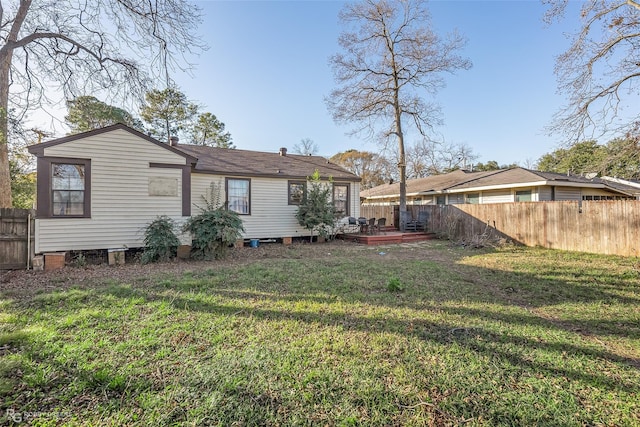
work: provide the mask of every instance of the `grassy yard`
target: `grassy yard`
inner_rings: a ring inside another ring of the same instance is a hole
[[[640,266],[637,260],[526,248],[470,250],[435,242],[374,248],[338,243],[238,249],[229,262],[191,263],[141,270],[139,266],[93,269],[89,278],[77,267],[53,274],[24,273],[0,286],[0,423],[19,422],[40,425],[457,425],[640,426]]]

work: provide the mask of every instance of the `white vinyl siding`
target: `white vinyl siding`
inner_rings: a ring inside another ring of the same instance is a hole
[[[245,231],[242,237],[254,239],[308,236],[309,232],[298,224],[295,215],[299,206],[289,204],[288,195],[288,187],[289,179],[251,177],[251,215],[241,215]],[[196,206],[203,206],[202,196],[207,194],[211,183],[222,183],[221,190],[224,194],[224,187],[225,177],[211,174],[192,174],[192,215],[197,215],[200,211]],[[351,183],[349,188],[351,216],[359,216],[359,184]],[[221,193],[221,200],[225,201],[225,195]]]
[[[45,148],[44,155],[52,157],[91,159],[91,218],[44,218],[36,220],[36,252],[101,249],[127,247],[142,247],[143,235],[145,226],[159,215],[167,215],[177,220],[182,220],[182,170],[178,168],[150,168],[149,163],[186,165],[186,158],[120,129]],[[149,196],[149,180],[155,178],[178,179],[177,196]]]

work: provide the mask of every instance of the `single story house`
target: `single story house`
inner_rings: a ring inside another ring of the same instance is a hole
[[[323,180],[332,185],[333,201],[343,216],[359,216],[359,177],[319,156],[292,155],[284,148],[275,153],[164,143],[121,124],[104,128],[61,138],[28,147],[29,152],[37,157],[37,217],[35,221],[35,253],[62,251],[142,247],[145,227],[159,215],[167,215],[180,224],[204,205],[203,197],[211,198],[211,188],[218,188],[220,201],[241,216],[245,230],[243,237],[247,239],[282,239],[286,242],[297,236],[308,236],[308,231],[297,224],[295,215],[309,178],[317,168]],[[189,236],[180,236],[184,244],[189,244]]]
[[[603,178],[543,172],[517,167],[502,170],[474,172],[459,170],[449,173],[406,181],[407,197],[407,205],[449,204],[479,204],[517,202],[636,199],[640,198],[640,183],[607,177]],[[363,205],[399,205],[399,183],[389,183],[361,191],[360,196]]]

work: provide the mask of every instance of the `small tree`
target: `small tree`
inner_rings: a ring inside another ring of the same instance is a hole
[[[240,216],[235,212],[227,210],[221,203],[221,185],[212,182],[209,189],[208,197],[202,196],[205,203],[205,208],[200,208],[202,212],[198,215],[190,218],[183,227],[183,231],[191,233],[193,237],[192,244],[192,256],[196,259],[206,259],[206,260],[223,258],[226,254],[228,247],[236,242],[242,235],[244,228]]]
[[[12,202],[14,208],[31,209],[34,207],[36,188],[36,176],[35,171],[31,170],[29,163],[29,155],[23,150],[16,149],[9,158],[10,173],[11,179]]]
[[[166,215],[159,216],[146,227],[144,241],[145,247],[140,261],[144,264],[152,262],[159,262],[171,260],[176,256],[178,246],[181,244],[174,232],[175,226],[174,221]]]
[[[70,134],[74,134],[101,128],[118,123],[122,123],[140,131],[144,130],[142,122],[127,111],[123,109],[103,102],[92,96],[81,96],[67,102],[68,113],[64,120],[71,129]]]
[[[198,105],[187,98],[177,87],[173,86],[162,90],[156,89],[148,91],[145,96],[146,104],[141,107],[140,115],[142,119],[148,126],[148,130],[152,136],[162,141],[169,142],[170,136],[176,136],[188,130],[194,118],[198,112]]]
[[[317,231],[319,235],[326,237],[335,224],[336,209],[331,200],[332,187],[321,182],[319,171],[316,169],[314,173],[308,180],[309,181],[308,190],[304,196],[296,213],[296,218],[299,224],[310,231],[310,241],[312,241],[314,231]]]
[[[209,112],[199,114],[197,118],[192,125],[190,130],[192,142],[193,144],[217,147],[220,148],[235,148],[232,142],[232,138],[230,133],[225,131],[225,124],[219,120],[215,115]]]

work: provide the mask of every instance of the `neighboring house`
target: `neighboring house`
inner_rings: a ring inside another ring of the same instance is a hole
[[[28,147],[29,151],[37,157],[37,206],[35,253],[60,251],[142,247],[145,226],[159,215],[168,215],[180,224],[188,217],[199,212],[204,203],[203,196],[211,199],[210,190],[215,185],[221,190],[220,201],[241,216],[245,228],[244,239],[287,239],[308,235],[308,231],[298,225],[294,214],[307,186],[307,179],[317,169],[324,180],[332,179],[334,203],[342,215],[359,216],[359,177],[319,156],[289,155],[284,148],[274,153],[184,145],[168,145],[121,124],[101,129],[57,139]],[[182,236],[183,243],[188,244],[188,236]]]
[[[431,176],[407,181],[407,204],[411,205],[480,203],[484,204],[495,203],[538,201],[640,199],[640,183],[609,178],[589,178],[581,176],[543,172],[517,167],[495,171],[473,172],[458,170],[447,174]],[[362,205],[399,205],[399,183],[391,183],[360,191]]]

